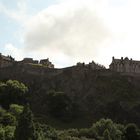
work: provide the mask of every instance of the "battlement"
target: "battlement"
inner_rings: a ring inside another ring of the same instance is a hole
[[[79,67],[86,67],[91,69],[96,70],[106,69],[105,66],[99,64],[94,62],[94,61],[93,61],[88,64],[83,63],[85,62],[82,63],[78,62],[77,65]]]

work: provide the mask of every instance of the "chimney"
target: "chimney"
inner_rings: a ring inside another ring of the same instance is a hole
[[[114,59],[114,55],[112,58],[112,61],[114,61],[115,57]]]
[[[123,60],[123,57],[121,57],[121,60]]]

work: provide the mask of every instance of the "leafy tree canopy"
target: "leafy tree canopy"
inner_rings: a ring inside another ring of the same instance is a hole
[[[0,103],[2,106],[3,107],[7,109],[9,108],[9,105],[14,103],[17,104],[24,104],[26,102],[26,98],[28,90],[28,89],[24,84],[19,82],[15,80],[8,80],[8,81],[4,83],[5,82],[1,82],[0,85]]]

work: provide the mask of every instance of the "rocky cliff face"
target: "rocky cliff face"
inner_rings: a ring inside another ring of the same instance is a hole
[[[115,121],[128,122],[134,122],[140,125],[140,119],[139,121],[140,115],[140,86],[139,88],[140,76],[130,76],[122,75],[119,73],[112,72],[106,69],[100,70],[93,70],[88,68],[82,67],[76,67],[78,66],[62,69],[51,69],[30,65],[23,65],[21,66],[17,65],[17,66],[6,68],[0,69],[0,80],[15,79],[20,81],[24,83],[29,87],[30,91],[30,102],[32,106],[34,113],[38,116],[42,115],[43,116],[49,116],[47,109],[47,101],[46,94],[51,90],[59,91],[65,93],[72,101],[72,102],[76,103],[78,107],[77,114],[81,114],[77,118],[77,120],[82,120],[84,126],[86,126],[92,122],[100,118],[111,118]],[[76,119],[75,117],[70,121],[75,121]],[[48,118],[44,117],[49,124]]]

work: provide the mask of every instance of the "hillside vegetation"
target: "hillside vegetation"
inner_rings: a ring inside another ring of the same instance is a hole
[[[111,119],[101,119],[95,122],[96,123],[91,123],[90,127],[84,128],[72,128],[60,130],[61,129],[55,129],[47,124],[48,123],[41,124],[38,120],[33,114],[30,108],[29,101],[29,96],[28,87],[21,83],[15,80],[8,80],[8,81],[0,83],[0,99],[4,102],[0,102],[1,107],[0,110],[0,140],[140,140],[140,130],[138,126],[134,123],[122,124],[113,122]],[[48,111],[48,115],[50,113],[54,117],[56,117],[62,121],[73,121],[72,117],[76,116],[75,115],[74,111],[76,106],[70,105],[71,101],[65,93],[52,91],[47,94]],[[72,119],[65,118],[68,117]],[[8,98],[8,102],[6,101]]]
[[[132,122],[140,126],[140,90],[139,83],[140,79],[138,76],[134,76],[122,75],[118,73],[112,72],[109,70],[104,70],[98,71],[82,67],[72,67],[64,69],[46,69],[42,68],[38,69],[34,66],[27,66],[6,68],[0,71],[0,78],[3,82],[9,79],[15,79],[20,81],[24,83],[28,86],[29,90],[29,94],[27,100],[30,104],[36,119],[41,123],[46,123],[56,128],[73,128],[90,127],[91,123],[95,122],[101,118],[109,118],[116,122],[124,124]]]

